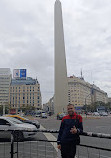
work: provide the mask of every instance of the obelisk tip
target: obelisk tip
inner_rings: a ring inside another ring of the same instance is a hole
[[[55,3],[61,3],[60,0],[56,0]]]

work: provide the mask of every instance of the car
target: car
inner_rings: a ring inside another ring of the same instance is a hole
[[[36,112],[36,115],[34,116],[39,117],[41,116],[41,111]]]
[[[106,112],[102,112],[101,111],[100,116],[108,116],[108,113]]]
[[[93,115],[94,116],[100,116],[98,112],[94,112]]]
[[[92,113],[91,112],[87,112],[87,115],[92,115]]]
[[[12,117],[17,119],[25,123],[27,123],[35,125],[38,130],[40,127],[40,123],[36,120],[37,121],[27,119],[27,118],[19,116],[20,115],[5,115],[8,117]]]
[[[41,118],[47,118],[47,117],[46,113],[41,113]]]
[[[62,120],[63,117],[67,115],[64,113],[58,113],[57,116],[57,120]]]
[[[7,131],[10,130],[14,131],[13,133],[14,141],[22,141],[26,138],[29,138],[35,135],[37,132],[36,133],[37,128],[33,125],[26,123],[24,123],[21,121],[11,117],[7,117],[1,116],[0,119],[0,130],[4,130],[2,131],[0,131],[0,138],[11,138],[11,131]],[[27,130],[28,131],[23,131],[23,130]]]
[[[34,115],[37,117],[38,117],[42,116],[39,114]]]

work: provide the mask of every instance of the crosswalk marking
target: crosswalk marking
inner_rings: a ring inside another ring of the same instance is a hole
[[[52,140],[56,141],[58,139],[50,133],[42,133],[46,136],[47,140],[51,141]],[[51,143],[54,147],[57,152],[58,152],[57,145],[56,143]],[[46,130],[41,124],[40,127],[41,130]]]

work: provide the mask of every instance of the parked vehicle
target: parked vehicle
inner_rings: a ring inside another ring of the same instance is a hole
[[[101,111],[100,116],[108,116],[108,113],[106,112],[102,112]]]
[[[16,141],[22,141],[25,139],[23,138],[28,138],[34,136],[36,133],[37,128],[33,125],[26,123],[24,123],[21,121],[11,117],[7,117],[1,116],[0,119],[0,130],[3,130],[4,128],[4,131],[0,131],[0,138],[11,138],[11,131],[6,131],[9,130],[15,130],[13,134],[15,142]],[[29,130],[26,132],[21,130]],[[21,131],[16,131],[16,130],[20,130]],[[29,131],[31,132],[28,132]]]
[[[47,117],[46,113],[41,113],[41,118],[47,118]]]
[[[41,116],[41,114],[37,114],[34,116],[39,117]]]
[[[41,116],[41,111],[36,112],[36,115],[34,116],[39,117]]]
[[[94,116],[100,116],[98,112],[94,112],[93,115]]]
[[[40,123],[36,120],[37,121],[27,119],[27,118],[19,116],[20,115],[6,115],[6,117],[12,117],[17,119],[25,123],[27,123],[35,125],[37,129],[40,128]]]
[[[92,113],[91,112],[87,112],[87,115],[92,115]]]
[[[62,120],[63,117],[67,115],[64,113],[58,113],[57,116],[57,120]]]

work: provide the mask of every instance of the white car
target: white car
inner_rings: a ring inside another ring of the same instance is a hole
[[[96,116],[100,116],[98,112],[94,112],[93,115]]]
[[[5,117],[1,116],[0,119],[0,130],[4,130],[5,131],[0,131],[0,138],[10,138],[11,136],[11,131],[6,131],[9,130],[15,130],[13,134],[15,142],[16,141],[21,141],[25,139],[23,138],[28,138],[36,134],[36,132],[37,128],[33,125],[26,123],[24,123],[14,118],[9,117]],[[23,130],[28,130],[26,131],[22,131]],[[16,131],[16,130],[20,130],[20,131]]]
[[[108,113],[106,112],[102,112],[101,111],[100,116],[108,116]]]
[[[47,118],[47,115],[45,113],[41,113],[41,118]]]

